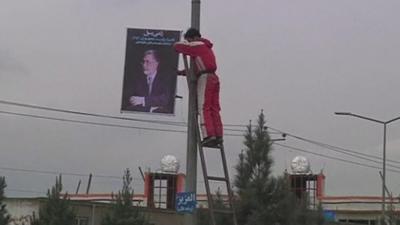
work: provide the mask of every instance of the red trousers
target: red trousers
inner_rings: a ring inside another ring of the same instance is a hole
[[[213,73],[206,73],[208,74],[203,74],[198,78],[197,85],[198,103],[198,107],[200,118],[200,124],[203,138],[214,136],[219,137],[223,137],[223,127],[220,115],[220,106],[219,99],[220,85],[219,80],[217,75]]]

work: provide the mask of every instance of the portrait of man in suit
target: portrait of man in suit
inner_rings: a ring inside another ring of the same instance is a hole
[[[177,78],[178,55],[172,47],[172,44],[180,38],[180,31],[140,29],[128,29],[127,36],[124,77],[122,91],[122,95],[121,112],[137,112],[151,114],[166,114],[174,115]]]
[[[168,75],[161,74],[159,70],[160,58],[158,52],[155,50],[151,49],[144,52],[142,64],[143,73],[139,76],[137,76],[134,82],[134,85],[131,96],[129,96],[129,104],[128,109],[135,111],[148,112],[168,113],[172,111],[170,104],[171,99],[172,95],[168,82],[169,82]]]

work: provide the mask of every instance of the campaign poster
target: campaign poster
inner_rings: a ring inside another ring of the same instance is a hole
[[[174,115],[177,77],[178,55],[172,45],[180,39],[181,31],[146,29],[134,29],[128,28],[127,33],[125,62],[124,77],[123,82],[121,112],[134,112],[162,114],[167,114]]]

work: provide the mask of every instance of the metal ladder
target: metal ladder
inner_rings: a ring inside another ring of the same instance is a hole
[[[204,178],[205,186],[207,194],[208,204],[208,208],[211,220],[213,225],[223,225],[221,224],[216,224],[215,217],[215,213],[219,213],[228,214],[232,215],[233,225],[237,225],[237,220],[233,200],[233,192],[231,188],[226,160],[224,148],[223,144],[219,145],[218,147],[214,148],[203,147],[200,142],[200,138],[198,138],[199,142],[199,152],[201,160],[202,170]],[[204,152],[204,148],[209,149],[216,149],[220,150],[224,173],[224,177],[209,176],[208,174],[205,156]],[[216,181],[225,182],[228,194],[229,209],[214,209],[214,203],[210,189],[209,181]],[[198,130],[198,137],[200,136]]]
[[[218,145],[216,148],[202,147],[201,142],[200,129],[197,117],[196,118],[196,133],[198,148],[201,160],[202,170],[203,173],[208,203],[208,208],[212,224],[213,225],[219,225],[221,224],[216,224],[215,213],[219,213],[228,214],[232,215],[233,225],[238,225],[235,211],[234,207],[233,198],[234,197],[233,192],[231,188],[226,160],[226,158],[223,144]],[[205,158],[204,149],[202,148],[213,149],[219,149],[223,165],[224,177],[217,177],[208,175],[207,167]],[[214,209],[214,203],[211,192],[209,182],[211,180],[216,181],[225,182],[227,190],[229,206],[231,208],[225,209]],[[186,56],[183,54],[183,58],[186,74],[189,75],[189,64]],[[190,81],[190,76],[187,76],[188,86]]]

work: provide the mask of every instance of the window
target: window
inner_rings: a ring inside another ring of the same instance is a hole
[[[87,217],[77,217],[75,221],[76,221],[75,224],[76,225],[89,225],[89,218]]]

